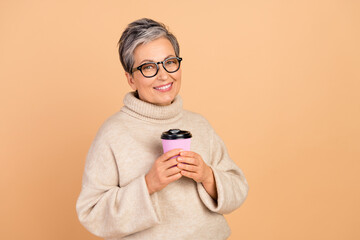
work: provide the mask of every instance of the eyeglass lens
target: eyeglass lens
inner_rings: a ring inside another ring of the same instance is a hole
[[[178,59],[176,58],[171,58],[164,60],[163,65],[163,66],[166,71],[171,73],[176,71],[179,69],[180,65],[180,63]],[[158,70],[157,65],[156,63],[147,63],[149,64],[145,64],[141,67],[141,71],[144,76],[150,77],[156,75],[156,74]]]

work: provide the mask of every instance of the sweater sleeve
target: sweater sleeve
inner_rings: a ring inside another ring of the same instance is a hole
[[[76,208],[79,220],[87,230],[96,235],[103,238],[122,237],[147,229],[159,223],[159,219],[156,213],[154,206],[155,200],[149,195],[145,180],[145,176],[142,175],[132,181],[125,186],[119,186],[119,178],[122,174],[118,172],[117,163],[110,145],[97,136],[94,141],[89,151],[86,161],[81,192],[77,201]]]
[[[218,196],[217,201],[214,201],[205,189],[201,183],[197,183],[198,191],[201,199],[207,208],[212,211],[217,213],[224,214],[230,213],[240,207],[247,197],[248,189],[248,184],[242,171],[230,158],[225,145],[221,138],[217,135],[212,128],[212,136],[210,143],[210,153],[211,159],[209,162],[214,174]]]

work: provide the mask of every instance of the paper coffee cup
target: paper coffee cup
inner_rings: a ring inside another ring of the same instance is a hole
[[[173,149],[179,149],[179,148],[190,152],[190,148],[192,135],[189,131],[177,129],[171,129],[166,132],[163,132],[161,136],[163,148],[164,153],[165,153]]]

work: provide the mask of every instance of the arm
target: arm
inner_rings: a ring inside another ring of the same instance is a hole
[[[210,155],[212,159],[209,161],[215,181],[217,196],[217,203],[210,196],[204,184],[197,184],[199,194],[202,201],[211,211],[223,214],[230,213],[239,207],[246,199],[248,191],[248,185],[244,175],[240,168],[230,159],[225,145],[219,136],[212,129],[212,137],[210,143],[211,147],[211,151]]]
[[[180,151],[180,157],[177,158],[178,163],[177,165],[180,170],[180,174],[184,176],[192,179],[198,183],[202,184],[208,194],[217,202],[217,191],[216,184],[213,172],[211,168],[206,164],[200,155],[194,152],[190,151]]]
[[[206,191],[212,198],[213,199],[217,202],[217,198],[218,198],[217,194],[217,190],[216,183],[213,171],[210,167],[208,167],[209,171],[209,178],[208,176],[207,180],[203,181],[202,184]]]
[[[117,163],[110,145],[97,136],[90,149],[87,157],[83,179],[83,183],[81,192],[77,202],[76,208],[80,222],[92,233],[103,238],[120,237],[147,229],[159,223],[159,219],[156,213],[153,203],[148,191],[144,175],[140,176],[129,183],[125,186],[119,187],[119,175],[117,167]]]

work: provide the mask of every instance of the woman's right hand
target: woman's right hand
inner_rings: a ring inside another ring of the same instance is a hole
[[[160,156],[154,163],[152,167],[145,177],[146,184],[150,195],[155,192],[159,191],[166,187],[168,184],[181,178],[182,176],[180,173],[181,170],[177,167],[178,162],[176,157],[171,158],[178,155],[182,149],[175,149],[167,152]]]

